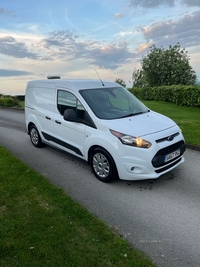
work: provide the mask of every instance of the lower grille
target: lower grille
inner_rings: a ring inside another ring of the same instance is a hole
[[[155,170],[156,173],[160,173],[166,171],[168,169],[169,169],[174,166],[181,161],[181,158],[180,158],[174,162],[173,163],[158,170]]]
[[[175,162],[178,158],[182,158],[181,157],[185,151],[186,147],[185,142],[182,140],[170,146],[164,148],[158,151],[152,160],[152,165],[156,168],[164,166],[170,164],[171,162]],[[166,162],[165,161],[165,156],[177,150],[180,149],[180,155],[178,157],[174,158],[173,159]]]

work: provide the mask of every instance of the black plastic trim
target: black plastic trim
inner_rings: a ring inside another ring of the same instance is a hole
[[[178,132],[176,133],[171,135],[157,140],[155,141],[158,143],[166,141],[171,141],[177,136],[181,133]]]
[[[42,132],[43,135],[46,140],[51,141],[60,145],[75,152],[77,154],[83,156],[83,155],[79,149],[78,148],[71,145],[65,142],[50,135],[44,132]]]
[[[169,169],[177,164],[181,161],[181,158],[180,158],[174,162],[173,163],[158,170],[155,170],[156,173],[160,173],[166,171],[168,169]]]
[[[181,157],[185,151],[186,150],[186,146],[183,140],[182,140],[170,146],[164,148],[158,151],[152,160],[152,163],[153,167],[157,168],[160,167],[167,165],[171,162],[175,161],[176,159]],[[171,153],[177,150],[180,149],[180,155],[177,157],[168,162],[164,162],[164,159],[166,155]]]

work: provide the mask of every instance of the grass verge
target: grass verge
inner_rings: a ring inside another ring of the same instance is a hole
[[[25,107],[25,101],[20,101],[19,104],[22,109],[26,108]]]
[[[175,121],[178,124],[182,131],[185,138],[186,143],[192,145],[200,147],[200,109],[198,108],[191,107],[179,106],[175,104],[161,101],[142,101],[146,106],[150,108],[150,109],[163,114],[169,117]]]
[[[21,162],[0,146],[0,226],[0,266],[6,267],[17,266],[23,267],[27,266],[42,267],[77,267],[96,266],[94,267],[116,266],[146,267],[155,266],[144,254],[133,249],[128,242],[116,234],[100,220],[91,214],[78,203],[74,201],[69,197],[60,189],[52,185],[42,176],[31,169]]]

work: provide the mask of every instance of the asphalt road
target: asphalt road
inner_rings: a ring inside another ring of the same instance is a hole
[[[0,108],[0,144],[10,151],[17,157],[34,169],[43,175],[53,184],[64,189],[66,193],[79,202],[85,207],[124,237],[136,248],[142,251],[154,261],[160,267],[200,267],[200,152],[188,149],[185,154],[186,162],[174,170],[156,180],[141,181],[137,182],[118,181],[108,184],[103,183],[97,180],[91,172],[90,167],[84,162],[63,152],[47,146],[39,149],[35,148],[31,143],[25,129],[24,116],[24,112]]]

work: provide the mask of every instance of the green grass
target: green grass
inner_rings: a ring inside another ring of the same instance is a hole
[[[69,197],[60,189],[52,185],[42,176],[31,169],[21,162],[0,146],[0,242],[0,266],[5,267],[18,266],[23,267],[27,266],[42,267],[85,267],[89,266],[102,267],[109,266],[130,267],[145,267],[155,266],[145,257],[143,253],[137,251],[132,248],[127,241],[122,238],[100,220],[91,214],[78,203],[74,201]]]
[[[22,109],[26,108],[25,107],[25,101],[20,101],[19,104]]]
[[[185,138],[185,140],[187,144],[196,146],[200,147],[200,109],[191,107],[179,106],[175,104],[161,101],[143,101],[144,104],[152,110],[163,114],[169,117],[175,121],[178,124],[182,131]]]

